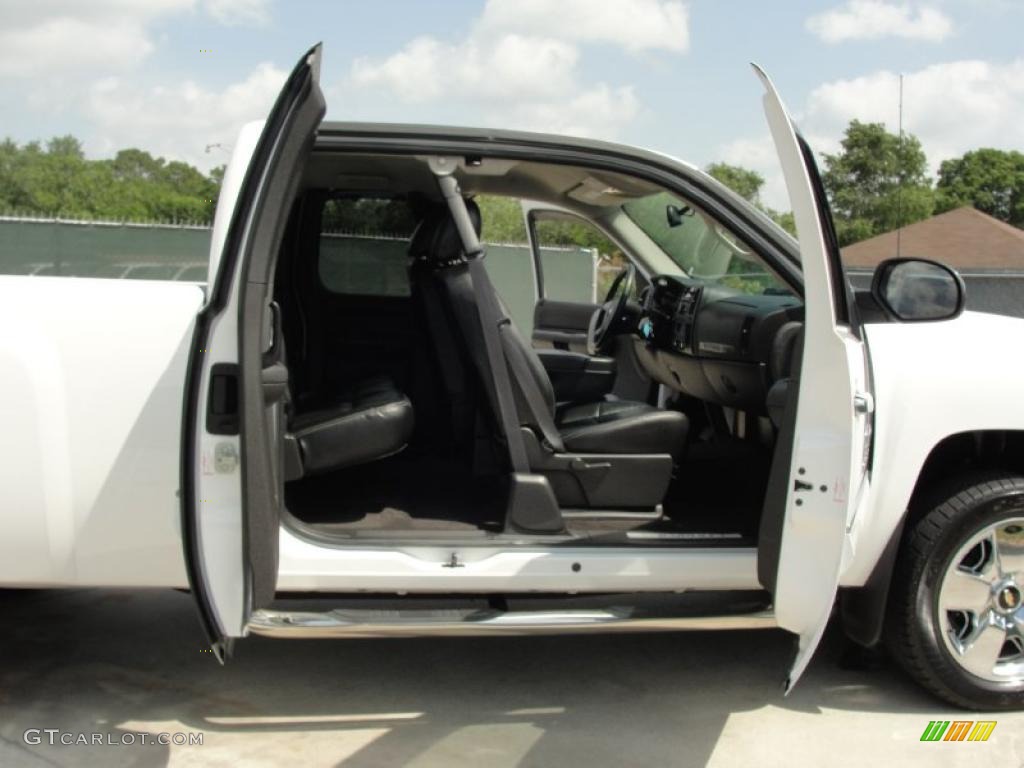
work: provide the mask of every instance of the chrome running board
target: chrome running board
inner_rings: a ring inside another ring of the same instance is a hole
[[[711,616],[663,616],[639,615],[627,608],[533,611],[465,610],[414,610],[392,611],[358,610],[334,610],[323,612],[294,612],[271,610],[256,610],[247,625],[247,631],[260,636],[288,638],[316,638],[422,636],[462,636],[560,634],[773,628],[777,626],[773,610],[753,613]]]

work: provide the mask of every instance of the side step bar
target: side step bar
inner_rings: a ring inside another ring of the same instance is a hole
[[[364,610],[335,610],[323,612],[294,612],[258,609],[251,617],[246,630],[256,635],[284,638],[334,638],[355,637],[368,638],[406,636],[465,636],[592,633],[776,628],[774,611],[768,610],[755,613],[709,616],[662,616],[640,615],[627,608],[533,611],[465,610],[414,610],[392,611]]]

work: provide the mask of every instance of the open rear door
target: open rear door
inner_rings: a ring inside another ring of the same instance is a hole
[[[287,395],[287,371],[281,359],[281,339],[272,297],[274,263],[307,156],[326,106],[319,85],[320,45],[303,56],[287,80],[265,123],[247,126],[240,135],[222,185],[211,244],[211,266],[206,303],[197,316],[185,387],[181,467],[182,535],[189,582],[214,653],[222,663],[230,653],[232,638],[243,636],[251,611],[272,599],[277,577],[279,518],[283,477],[281,457],[283,405]]]
[[[798,652],[785,684],[787,692],[804,671],[822,635],[834,602],[846,535],[867,481],[867,448],[870,435],[872,400],[866,384],[866,360],[855,317],[849,286],[843,273],[835,231],[812,151],[797,131],[769,77],[754,66],[765,87],[764,109],[783,171],[797,228],[805,294],[805,315],[802,358],[795,401],[791,392],[785,422],[781,428],[759,536],[758,573],[765,587],[773,594],[777,624],[799,636]]]

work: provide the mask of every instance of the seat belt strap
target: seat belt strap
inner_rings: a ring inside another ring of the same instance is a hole
[[[555,453],[565,450],[561,436],[551,416],[548,405],[538,388],[526,362],[517,348],[516,342],[510,339],[505,347],[507,351],[506,358],[508,364],[515,374],[516,381],[536,424],[548,448]],[[512,320],[505,315],[500,324],[501,334],[510,334],[514,332],[510,327]]]
[[[441,377],[451,405],[451,416],[453,436],[457,444],[466,439],[472,439],[466,433],[472,429],[471,419],[473,411],[465,383],[464,369],[459,355],[451,335],[452,330],[444,317],[435,276],[431,270],[424,268],[418,288],[422,305],[435,353],[438,357]]]
[[[459,233],[467,257],[469,274],[474,288],[489,368],[497,402],[500,420],[505,435],[512,469],[518,473],[529,473],[529,469],[524,442],[522,438],[508,367],[501,345],[498,328],[501,317],[483,263],[484,253],[455,178],[449,174],[437,174],[437,180]]]

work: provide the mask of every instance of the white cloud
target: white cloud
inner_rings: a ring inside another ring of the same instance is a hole
[[[452,46],[430,37],[415,38],[404,48],[381,62],[359,59],[354,62],[352,72],[354,83],[363,86],[385,86],[406,102],[415,103],[432,101],[444,95],[499,101],[565,92],[571,85],[578,54],[572,45],[546,38],[533,38],[510,34],[485,45],[473,39]]]
[[[634,52],[656,48],[680,53],[688,48],[688,18],[686,4],[672,0],[610,0],[600,3],[578,0],[489,0],[464,39],[450,42],[430,36],[417,37],[384,59],[357,59],[351,68],[351,82],[358,88],[383,90],[409,105],[445,104],[464,113],[478,113],[474,121],[519,128],[596,136],[615,136],[642,110],[632,86],[584,82],[580,74],[581,44],[600,42]]]
[[[949,37],[954,30],[951,19],[936,8],[906,2],[896,3],[883,0],[850,0],[844,5],[808,18],[806,24],[807,29],[827,43],[837,43],[853,40],[872,40],[887,37],[895,37],[933,42],[939,42]]]
[[[137,24],[129,21],[98,22],[65,17],[45,20],[26,29],[4,28],[0,33],[0,77],[46,76],[67,71],[123,69],[138,63],[152,51],[153,45]]]
[[[206,12],[216,21],[227,26],[254,25],[265,25],[270,21],[269,0],[205,0],[204,5]]]
[[[205,169],[225,163],[229,156],[227,152],[244,123],[265,118],[288,73],[268,63],[262,63],[245,79],[219,90],[211,90],[189,81],[169,87],[140,88],[117,78],[107,78],[98,82],[89,90],[84,110],[100,138],[89,144],[89,150],[107,153],[128,146],[142,145],[153,154],[185,160]],[[205,147],[216,142],[224,146],[207,153]]]
[[[512,108],[505,116],[509,124],[521,129],[551,132],[558,134],[582,136],[615,136],[640,113],[640,104],[631,86],[612,87],[602,83],[595,86],[578,91],[568,99],[559,101],[524,103]]]
[[[159,20],[175,14],[195,13],[200,9],[215,21],[225,25],[266,23],[269,18],[268,0],[205,0],[199,5],[196,0],[88,0],[36,0],[32,2],[0,0],[0,78],[44,77],[56,76],[79,82],[93,77],[120,72],[137,65],[153,51],[156,45],[150,29]]]
[[[742,138],[731,141],[721,146],[718,151],[718,158],[724,162],[757,171],[766,180],[760,194],[761,201],[770,208],[782,211],[790,210],[788,195],[782,175],[774,145],[769,135],[765,134],[757,138]]]
[[[1018,148],[1024,144],[1024,57],[1006,63],[966,60],[936,64],[904,76],[904,128],[920,139],[932,165],[973,148],[984,146]],[[815,132],[839,136],[850,119],[886,123],[891,131],[896,129],[898,117],[898,74],[886,70],[861,77],[827,83],[814,89],[808,98],[804,120]]]
[[[1024,57],[1005,63],[968,60],[936,64],[904,75],[904,129],[920,139],[933,175],[942,161],[979,147],[1018,149],[1024,145]],[[889,131],[896,131],[898,124],[898,73],[879,71],[864,76],[825,83],[813,89],[796,118],[816,153],[835,152],[850,120],[885,123]],[[765,133],[762,138],[741,139],[719,147],[719,154],[727,161],[746,165],[762,173],[767,180],[764,198],[767,204],[779,208],[789,208],[770,141]]]
[[[194,0],[158,0],[152,3],[132,3],[127,0],[98,0],[88,3],[53,0],[23,3],[0,0],[0,78],[36,77],[63,74],[79,75],[99,71],[117,71],[135,65],[153,50],[154,44],[147,30],[148,24],[163,14],[191,9]]]
[[[553,35],[560,39],[588,43],[611,43],[634,53],[655,48],[679,53],[687,51],[689,46],[689,14],[687,4],[676,0],[532,0],[488,0],[478,23],[478,32],[518,32],[530,35]]]

